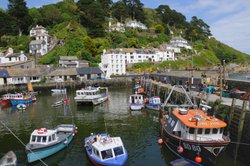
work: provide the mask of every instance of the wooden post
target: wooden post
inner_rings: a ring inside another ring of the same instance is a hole
[[[222,100],[222,68],[220,64],[219,68],[220,72],[219,70],[220,74],[220,100]]]
[[[230,128],[231,124],[234,114],[236,102],[236,98],[233,98],[232,101],[231,108],[229,113],[230,113],[228,125]]]
[[[246,109],[247,105],[247,101],[243,101],[243,104],[241,114],[240,116],[238,129],[237,140],[235,155],[234,161],[236,164],[237,159],[238,151],[240,144],[238,143],[242,141],[241,140],[244,124],[245,118],[247,110]]]

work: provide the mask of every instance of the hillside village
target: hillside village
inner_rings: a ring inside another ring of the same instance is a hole
[[[17,84],[21,84],[29,82],[56,82],[59,80],[67,81],[84,80],[109,79],[113,76],[126,75],[139,71],[149,72],[168,69],[207,68],[212,68],[223,60],[227,63],[234,62],[246,63],[248,56],[237,51],[215,40],[209,30],[209,26],[200,19],[194,16],[189,24],[184,15],[171,9],[166,5],[161,5],[156,9],[144,9],[143,4],[139,3],[139,8],[127,15],[119,12],[118,4],[124,7],[129,11],[131,10],[129,5],[122,1],[113,4],[113,9],[106,6],[105,10],[114,12],[109,16],[106,11],[103,15],[83,16],[75,14],[74,11],[86,9],[91,13],[89,6],[80,1],[76,3],[72,1],[64,1],[59,3],[32,9],[38,12],[45,10],[51,11],[50,6],[54,10],[60,9],[61,14],[65,13],[70,14],[70,21],[61,19],[54,20],[48,24],[50,18],[45,17],[45,21],[32,14],[33,24],[25,29],[27,37],[21,33],[19,28],[19,38],[24,38],[19,45],[8,44],[8,42],[12,42],[16,39],[1,33],[0,52],[0,85]],[[97,17],[102,17],[103,23],[93,22]],[[34,24],[38,18],[44,24]],[[7,16],[9,13],[2,11],[3,16]],[[99,0],[92,3],[104,3]],[[195,37],[190,31],[196,31]],[[180,19],[170,20],[178,16]],[[172,13],[167,15],[163,11]],[[62,6],[66,6],[66,9],[61,9]],[[73,5],[75,9],[70,9]],[[151,20],[152,15],[155,19]],[[6,30],[6,34],[10,33]]]

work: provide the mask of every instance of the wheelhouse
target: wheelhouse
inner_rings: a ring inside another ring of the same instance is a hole
[[[57,137],[56,130],[47,130],[46,128],[42,128],[40,129],[34,130],[32,134],[31,135],[30,140],[30,144],[48,144],[53,143],[57,141]]]

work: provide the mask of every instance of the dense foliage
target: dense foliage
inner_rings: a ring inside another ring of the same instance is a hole
[[[0,46],[1,50],[10,47],[14,48],[16,52],[22,50],[28,52],[30,39],[28,31],[37,24],[45,27],[49,30],[49,34],[59,43],[53,50],[39,60],[40,63],[45,64],[57,63],[60,56],[78,56],[78,58],[90,61],[90,65],[95,65],[100,62],[100,56],[103,49],[114,48],[127,48],[132,47],[136,48],[149,47],[157,47],[161,44],[168,42],[174,36],[181,36],[186,39],[193,46],[194,50],[182,50],[182,54],[176,54],[178,60],[174,62],[164,62],[155,64],[150,62],[142,63],[133,65],[131,69],[136,70],[151,70],[171,68],[173,69],[182,68],[189,68],[193,63],[193,67],[201,68],[202,67],[208,67],[219,64],[223,59],[227,62],[247,63],[249,60],[249,56],[233,49],[218,41],[211,37],[210,27],[203,20],[193,16],[189,23],[184,15],[172,9],[167,5],[161,5],[155,9],[144,8],[140,0],[121,0],[113,2],[112,0],[80,0],[76,2],[73,0],[64,0],[54,4],[45,5],[39,8],[27,8],[25,0],[9,0],[8,10],[0,10]],[[119,21],[123,23],[129,19],[134,19],[147,25],[148,30],[132,29],[126,28],[126,32],[108,32],[108,21],[115,23]]]

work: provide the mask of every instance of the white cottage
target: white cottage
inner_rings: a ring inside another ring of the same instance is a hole
[[[143,29],[144,30],[148,29],[146,25],[142,23],[135,20],[129,20],[131,21],[127,21],[125,24],[126,27],[135,28]]]
[[[10,48],[5,52],[0,52],[0,64],[10,63],[17,62],[27,61],[27,58],[23,52],[22,50],[20,53],[14,53],[14,52],[12,48]]]

